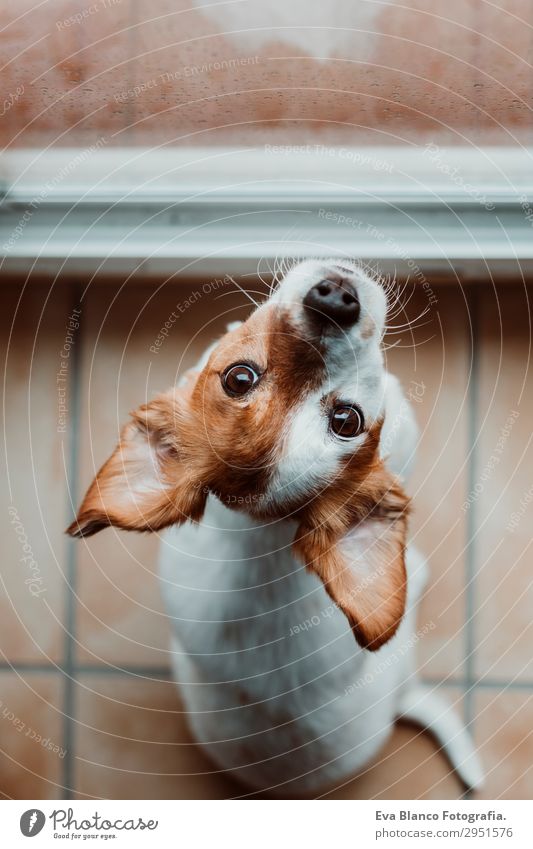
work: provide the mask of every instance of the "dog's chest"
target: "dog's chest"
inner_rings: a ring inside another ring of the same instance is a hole
[[[226,768],[240,770],[239,764],[252,763],[240,777],[255,785],[268,784],[280,773],[296,776],[323,763],[320,769],[321,781],[332,780],[338,775],[354,770],[374,752],[387,732],[393,711],[394,675],[387,676],[390,689],[378,700],[379,710],[373,708],[373,686],[360,686],[377,659],[358,647],[345,618],[333,604],[319,581],[293,558],[290,547],[295,529],[287,526],[253,528],[250,519],[210,504],[201,526],[175,528],[164,537],[160,561],[163,594],[175,637],[173,663],[195,737],[207,747],[213,759]]]
[[[315,688],[341,686],[345,679],[352,679],[363,659],[344,617],[331,601],[319,580],[294,559],[290,550],[295,528],[281,523],[256,528],[248,517],[229,511],[217,504],[210,504],[201,526],[184,526],[167,534],[161,553],[161,573],[163,593],[174,631],[180,644],[193,660],[200,676],[211,683],[236,682],[251,696],[278,695],[292,688],[304,688],[297,698],[308,698],[311,682],[319,680]]]

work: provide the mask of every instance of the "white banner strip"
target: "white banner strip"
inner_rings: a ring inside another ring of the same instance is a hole
[[[83,845],[102,845],[103,841],[110,845],[142,847],[165,846],[198,848],[259,849],[342,846],[351,849],[365,849],[369,846],[422,848],[455,846],[531,847],[531,823],[528,813],[530,803],[523,801],[393,801],[336,801],[329,805],[318,801],[162,801],[157,800],[113,801],[5,801],[0,808],[2,845],[10,848],[28,845],[28,839],[36,837],[35,847],[59,846],[66,840]]]

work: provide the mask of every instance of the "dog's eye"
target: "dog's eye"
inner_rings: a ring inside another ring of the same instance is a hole
[[[364,429],[364,418],[362,413],[357,407],[350,405],[338,405],[333,410],[330,417],[330,430],[342,439],[352,439],[361,433]]]
[[[223,387],[228,394],[235,397],[244,395],[259,381],[259,376],[253,367],[247,364],[234,364],[227,369],[222,376],[222,383]]]

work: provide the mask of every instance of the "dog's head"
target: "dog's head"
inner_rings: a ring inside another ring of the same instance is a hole
[[[136,410],[122,431],[120,443],[96,476],[68,533],[86,537],[110,525],[132,530],[153,530],[201,518],[209,492],[231,508],[244,509],[261,520],[297,519],[294,551],[323,581],[328,593],[348,618],[360,645],[375,650],[393,635],[404,612],[406,588],[404,557],[407,509],[407,498],[380,458],[380,437],[384,414],[384,370],[381,346],[387,303],[383,289],[354,263],[309,261],[293,267],[267,301],[256,309],[244,323],[231,327],[196,369],[187,373],[181,384]]]

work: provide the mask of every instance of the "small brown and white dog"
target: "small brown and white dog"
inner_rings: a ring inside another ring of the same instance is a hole
[[[409,502],[403,486],[417,440],[415,421],[397,380],[385,371],[382,344],[388,302],[383,287],[351,262],[309,260],[292,268],[269,298],[244,323],[232,325],[176,387],[136,410],[122,432],[120,443],[91,484],[69,533],[80,538],[109,527],[152,532],[165,528],[160,555],[161,587],[173,628],[172,662],[194,735],[217,765],[251,786],[280,795],[313,795],[357,773],[378,753],[398,716],[404,716],[431,730],[468,788],[481,785],[482,773],[466,729],[439,695],[417,684],[413,652],[405,650],[416,642],[416,608],[425,580],[425,561],[406,541]]]

